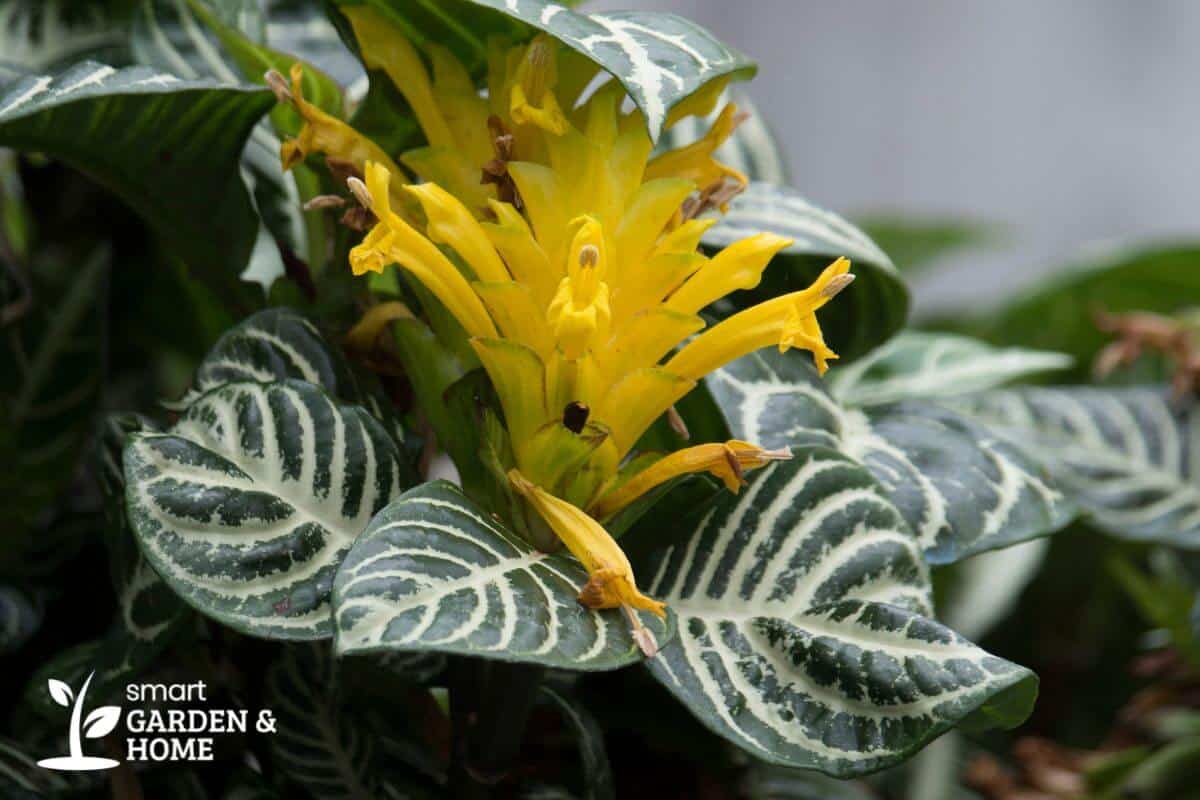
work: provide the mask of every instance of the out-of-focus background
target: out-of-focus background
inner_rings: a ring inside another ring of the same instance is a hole
[[[696,20],[759,61],[761,74],[747,87],[786,150],[794,185],[814,202],[853,217],[863,212],[898,212],[924,217],[965,216],[1000,226],[999,245],[960,252],[912,280],[918,314],[988,304],[1093,247],[1131,240],[1178,238],[1200,232],[1200,112],[1195,89],[1200,70],[1200,4],[1191,0],[1004,0],[838,0],[592,0],[589,9],[643,8],[673,11]]]

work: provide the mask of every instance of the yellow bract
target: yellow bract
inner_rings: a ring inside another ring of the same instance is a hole
[[[627,458],[644,432],[707,374],[742,355],[766,346],[810,349],[821,372],[835,355],[824,342],[815,312],[851,280],[848,261],[839,258],[809,287],[739,312],[707,330],[699,312],[732,292],[756,287],[768,262],[791,241],[768,233],[751,236],[708,258],[698,250],[699,239],[713,220],[692,218],[695,196],[725,197],[746,178],[712,156],[739,120],[731,104],[701,141],[654,157],[641,112],[621,110],[626,93],[612,80],[581,99],[597,68],[544,35],[513,49],[490,43],[487,97],[476,92],[462,66],[443,48],[428,48],[432,72],[408,40],[366,5],[346,8],[368,66],[387,72],[411,106],[430,144],[399,159],[427,183],[410,185],[391,159],[370,154],[360,141],[304,103],[296,85],[296,104],[308,123],[297,143],[286,146],[285,161],[316,151],[356,164],[366,179],[351,186],[379,221],[349,257],[355,275],[396,264],[422,283],[460,321],[499,396],[515,460],[510,483],[586,567],[592,576],[580,600],[597,609],[620,606],[662,613],[662,605],[638,592],[627,558],[595,518],[608,519],[648,491],[681,474],[709,471],[737,492],[744,472],[789,455],[737,441],[697,445],[648,464]],[[715,85],[689,101],[688,112],[708,113],[721,86]]]

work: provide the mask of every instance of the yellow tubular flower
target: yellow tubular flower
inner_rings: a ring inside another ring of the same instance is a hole
[[[769,451],[752,444],[737,440],[727,442],[697,445],[670,454],[638,473],[622,484],[608,491],[592,506],[591,511],[600,519],[607,519],[642,495],[670,480],[683,475],[707,471],[722,481],[728,490],[736,494],[745,483],[744,472],[763,466],[772,461],[791,459],[791,452],[786,449]]]
[[[310,154],[317,153],[348,163],[361,172],[368,160],[383,164],[394,174],[401,174],[399,169],[382,149],[341,120],[331,116],[305,100],[302,87],[303,67],[299,62],[291,67],[291,102],[298,113],[303,117],[305,124],[297,138],[283,143],[281,149],[281,161],[285,170],[290,169]]]
[[[550,494],[526,479],[519,471],[514,469],[509,472],[509,480],[518,493],[527,500],[589,573],[589,581],[580,592],[579,601],[588,608],[624,608],[639,635],[639,643],[648,655],[653,655],[655,648],[633,611],[639,608],[665,618],[666,605],[648,597],[637,589],[631,565],[618,544],[596,520],[574,505]]]
[[[770,259],[791,241],[766,232],[735,243],[710,258],[699,250],[700,238],[713,220],[688,218],[682,208],[715,182],[745,179],[712,157],[737,123],[736,111],[729,105],[703,140],[653,158],[641,111],[621,111],[626,97],[616,81],[602,85],[582,104],[577,99],[597,68],[543,35],[511,49],[489,41],[488,97],[471,94],[465,70],[441,47],[420,53],[375,12],[361,6],[347,9],[368,63],[386,70],[411,104],[431,146],[401,157],[430,182],[398,188],[403,177],[388,159],[369,157],[362,162],[367,183],[352,181],[354,192],[379,220],[349,257],[355,275],[396,264],[420,281],[462,324],[497,393],[512,446],[510,481],[528,514],[536,511],[592,576],[579,597],[589,607],[634,609],[663,613],[663,605],[639,593],[628,560],[600,523],[648,492],[681,475],[706,471],[737,492],[744,473],[788,454],[737,441],[696,445],[647,464],[633,449],[646,430],[710,372],[755,349],[772,345],[808,349],[821,372],[835,355],[823,340],[815,313],[851,280],[848,261],[839,258],[808,288],[741,311],[706,331],[700,311],[734,291],[756,287]],[[707,113],[721,86],[715,85],[689,103],[690,113]],[[372,338],[373,325],[391,312],[380,311],[365,321],[353,340]],[[413,209],[412,223],[392,211],[403,201]]]

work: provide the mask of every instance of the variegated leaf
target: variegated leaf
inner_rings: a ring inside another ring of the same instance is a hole
[[[831,346],[846,360],[860,356],[886,341],[903,326],[908,312],[909,294],[906,285],[887,255],[865,234],[840,216],[815,206],[789,187],[753,181],[744,193],[732,201],[728,212],[706,233],[701,243],[708,249],[720,249],[741,239],[765,231],[792,238],[794,243],[775,257],[757,288],[733,298],[735,303],[754,302],[805,288],[834,259],[845,256],[852,261],[856,281],[822,311],[821,322]]]
[[[11,652],[20,648],[41,626],[44,616],[44,600],[39,593],[14,585],[5,583],[0,585],[0,654]]]
[[[646,11],[580,12],[550,0],[442,0],[438,3],[413,3],[408,0],[367,0],[422,42],[431,41],[450,48],[471,67],[486,63],[488,34],[501,32],[522,37],[541,30],[590,59],[618,79],[644,114],[651,137],[657,141],[672,108],[716,78],[742,78],[754,75],[755,63],[721,42],[698,25],[674,14]]]
[[[101,429],[99,452],[99,474],[105,495],[108,524],[107,539],[112,577],[117,596],[119,614],[116,625],[107,638],[106,663],[95,666],[99,671],[120,666],[126,671],[139,670],[153,659],[191,617],[189,610],[172,588],[165,583],[144,556],[129,525],[125,507],[126,488],[123,465],[123,453],[129,434],[158,432],[158,428],[152,421],[137,415],[116,415],[106,419]]]
[[[762,113],[746,91],[735,86],[729,88],[721,94],[711,114],[705,118],[693,116],[683,118],[665,130],[658,144],[659,151],[677,148],[699,140],[707,133],[717,116],[727,103],[735,103],[739,113],[748,116],[713,154],[723,164],[741,172],[752,181],[774,184],[788,184],[790,177],[785,156]]]
[[[271,308],[256,313],[224,333],[212,347],[197,370],[191,390],[182,402],[186,406],[203,394],[228,383],[239,381],[266,382],[293,379],[315,384],[343,401],[356,402],[361,401],[361,393],[343,358],[329,347],[314,325],[298,313],[288,308]]]
[[[1172,402],[1166,390],[1155,387],[1121,388],[1066,387],[1017,389],[968,397],[956,402],[958,408],[1041,459],[1096,526],[1119,538],[1167,543],[1188,548],[1200,548],[1200,416],[1194,403],[1185,405]]]
[[[228,383],[198,398],[168,434],[135,434],[126,449],[127,507],[131,524],[151,565],[185,600],[204,613],[249,634],[285,639],[323,638],[332,632],[329,597],[335,571],[355,538],[410,479],[393,442],[376,421],[358,406],[340,406],[317,386],[299,381]]]
[[[128,9],[122,3],[79,2],[75,0],[0,0],[0,59],[27,72],[51,71],[86,58],[96,58],[113,64],[127,58],[128,42],[123,28],[128,24]]]
[[[117,68],[85,61],[57,75],[27,76],[0,90],[0,146],[42,152],[92,176],[127,202],[195,273],[196,278],[209,281],[220,292],[243,292],[236,274],[249,255],[254,241],[255,214],[237,171],[237,159],[254,124],[275,102],[269,91],[207,80],[186,80],[146,67]]]
[[[904,331],[855,363],[837,367],[829,373],[828,384],[831,395],[845,406],[861,407],[912,399],[938,399],[990,389],[1032,375],[1069,367],[1074,360],[1068,355],[1017,348],[998,348],[968,337],[946,334]]]
[[[374,519],[346,557],[333,585],[338,654],[400,650],[454,653],[580,670],[614,669],[643,658],[630,634],[629,621],[617,610],[597,611],[585,608],[575,598],[588,579],[583,567],[566,555],[541,553],[500,525],[450,483],[435,480],[406,493]],[[668,641],[672,630],[655,616],[640,615],[659,643]]]
[[[947,563],[978,552],[1006,546],[1056,530],[1073,518],[1075,510],[1035,459],[964,415],[935,403],[915,400],[862,408],[845,407],[834,399],[803,354],[785,354],[764,350],[739,360],[708,378],[714,395],[727,414],[735,437],[772,447],[809,443],[834,448],[866,466],[913,528],[930,563]]]
[[[245,380],[261,382],[294,379],[316,384],[341,401],[364,406],[386,429],[398,443],[404,442],[406,433],[370,375],[356,375],[338,349],[329,345],[314,325],[298,313],[288,308],[276,307],[257,312],[225,332],[207,353],[196,373],[192,388],[180,402],[184,408],[201,395],[226,383]]]
[[[660,554],[650,590],[670,604],[679,618],[677,639],[648,664],[650,671],[710,728],[765,761],[846,777],[866,773],[899,761],[967,717],[1005,725],[1018,724],[1031,709],[1036,680],[1029,671],[988,654],[931,619],[928,574],[915,539],[897,510],[881,495],[867,470],[833,451],[814,448],[796,452],[796,458],[761,469],[739,496],[725,495],[699,521],[692,537]]]

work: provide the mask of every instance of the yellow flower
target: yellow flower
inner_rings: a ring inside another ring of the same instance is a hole
[[[696,445],[652,462],[630,456],[642,434],[707,374],[751,351],[772,345],[810,350],[821,373],[836,355],[824,342],[815,313],[852,279],[847,259],[837,259],[810,287],[743,310],[707,330],[699,312],[734,291],[755,287],[772,257],[792,242],[769,233],[751,236],[708,258],[697,247],[711,220],[692,218],[695,195],[746,180],[714,160],[713,153],[737,123],[736,108],[728,107],[702,141],[655,157],[640,111],[622,112],[625,93],[611,80],[580,101],[596,67],[545,36],[508,50],[492,43],[486,98],[472,89],[465,69],[444,49],[429,48],[432,76],[409,40],[366,6],[346,8],[368,65],[387,72],[411,106],[430,144],[399,160],[428,182],[412,186],[392,162],[368,157],[360,166],[366,181],[350,180],[355,193],[379,221],[349,257],[355,275],[396,264],[422,283],[460,322],[498,394],[513,448],[512,486],[590,572],[579,600],[593,608],[623,607],[637,626],[633,608],[661,614],[663,605],[639,593],[628,560],[601,524],[650,490],[680,475],[709,471],[736,493],[746,471],[790,455],[738,441]],[[688,113],[709,113],[717,92],[707,91],[688,102]],[[334,136],[300,135],[306,152],[334,142]],[[298,106],[315,129],[329,124]],[[327,156],[345,158],[346,154],[326,148]]]

